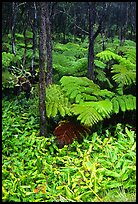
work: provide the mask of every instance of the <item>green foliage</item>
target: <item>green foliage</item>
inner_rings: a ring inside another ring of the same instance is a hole
[[[121,55],[120,57],[119,55],[114,53],[109,50],[105,50],[101,52],[96,55],[98,57],[105,62],[107,62],[113,59],[114,60],[119,61],[121,59]]]
[[[132,95],[123,95],[121,96],[117,96],[113,97],[111,101],[113,104],[113,109],[114,113],[117,113],[115,114],[119,113],[119,109],[121,109],[121,111],[125,112],[126,110],[130,111],[128,110],[135,110],[136,108],[136,97]]]
[[[108,50],[103,51],[97,54],[96,56],[105,62],[108,62],[112,60],[114,60],[114,64],[111,64],[109,63],[110,67],[111,65],[111,73],[113,74],[112,77],[113,81],[115,81],[118,86],[117,90],[118,90],[123,93],[123,89],[125,85],[126,86],[135,85],[136,83],[136,51],[134,47],[129,49],[128,47],[123,47],[119,52],[121,51],[122,52],[124,56],[123,57],[120,55],[114,53]]]
[[[46,108],[48,117],[52,116],[55,117],[59,113],[63,117],[68,116],[66,115],[72,116],[76,115],[78,120],[82,123],[87,126],[92,126],[100,121],[103,121],[107,116],[107,118],[111,117],[113,113],[119,113],[119,111],[123,111],[123,112],[137,109],[136,108],[136,97],[132,95],[119,95],[105,89],[101,90],[99,86],[92,81],[85,77],[63,76],[60,81],[61,85],[53,85],[47,88],[47,103],[46,101],[47,106]]]
[[[2,198],[3,202],[69,202],[88,202],[105,201],[110,202],[119,200],[123,201],[124,198],[117,197],[117,193],[126,193],[126,201],[132,201],[129,194],[133,195],[133,202],[135,200],[136,178],[136,135],[127,124],[124,128],[120,123],[115,127],[114,138],[109,128],[105,129],[105,133],[99,134],[96,132],[84,139],[80,145],[76,140],[69,147],[65,145],[63,149],[58,149],[54,141],[54,137],[45,138],[41,136],[38,136],[39,126],[39,121],[35,113],[35,106],[33,100],[19,102],[17,101],[9,101],[3,100],[2,107],[3,116],[2,117],[2,134],[3,138],[2,147]],[[113,192],[116,193],[113,198]]]
[[[110,114],[112,110],[112,103],[108,100],[103,100],[105,101],[91,102],[86,102],[78,104],[73,105],[73,106],[71,110],[74,113],[72,114],[78,115],[80,115],[76,118],[82,122],[80,123],[84,123],[84,125],[88,126],[92,126],[96,123],[103,120],[106,117],[110,117]]]
[[[77,77],[67,76],[63,76],[60,81],[63,88],[63,90],[69,98],[77,103],[80,103],[81,101],[88,100],[96,100],[98,99],[94,96],[91,95],[96,95],[97,92],[99,92],[100,88],[98,85],[94,84],[94,82],[85,77]]]
[[[2,86],[3,90],[5,88],[12,88],[16,85],[14,84],[17,84],[17,78],[13,75],[9,73],[11,72],[7,71],[3,71],[2,74]]]
[[[136,84],[136,71],[134,69],[128,70],[126,66],[123,66],[123,64],[114,64],[112,67],[112,71],[110,72],[114,73],[113,77],[112,77],[115,82],[119,84],[127,85]]]
[[[65,75],[69,75],[80,76],[86,75],[87,71],[87,49],[80,45],[76,43],[72,43],[71,42],[64,44],[58,43],[54,45],[53,50],[53,62],[54,72],[55,70],[58,74],[60,78]]]
[[[2,52],[2,68],[3,70],[7,69],[10,65],[14,57],[14,54],[9,53],[5,52]]]
[[[96,59],[94,61],[95,66],[100,68],[103,69],[106,67],[106,64],[101,61],[100,61]]]
[[[69,104],[68,98],[64,95],[62,90],[60,86],[58,85],[52,84],[54,85],[50,85],[49,88],[46,89],[46,109],[47,117],[53,116],[54,118],[58,113],[58,111],[63,118],[66,114],[69,114],[70,102]]]

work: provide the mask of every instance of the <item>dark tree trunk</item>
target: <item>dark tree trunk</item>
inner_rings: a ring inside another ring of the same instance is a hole
[[[26,61],[27,45],[26,35],[26,31],[27,27],[26,26],[23,33],[24,37],[24,42],[25,46],[24,51],[23,60],[22,64],[23,62],[23,69]]]
[[[15,56],[16,55],[15,44],[15,28],[16,24],[17,10],[17,2],[12,2],[12,24],[11,28],[12,42],[12,52]]]
[[[51,29],[50,14],[50,12],[48,6],[49,2],[47,2],[45,3],[46,15],[46,39],[47,55],[47,72],[46,83],[47,87],[49,84],[52,84],[52,77],[53,73],[52,62],[52,44]]]
[[[33,79],[35,74],[34,66],[34,62],[36,50],[37,42],[36,43],[37,39],[36,33],[37,31],[37,12],[36,3],[34,2],[33,1],[34,5],[34,21],[32,30],[33,34],[33,52],[31,64],[31,72]]]
[[[102,44],[102,51],[106,50],[105,49],[105,46],[104,35],[103,31],[101,32]]]
[[[46,106],[45,102],[46,96],[46,66],[45,68],[46,62],[46,6],[47,2],[41,2],[39,3],[40,9],[40,25],[39,42],[39,55],[40,63],[39,68],[40,66],[39,75],[39,102],[40,120],[40,135],[46,136],[47,134],[47,128],[46,111]]]
[[[125,3],[121,2],[120,5],[120,30],[119,34],[120,42],[120,46],[124,46],[123,45],[125,41],[125,28],[126,20],[127,20],[125,15],[123,19],[123,16],[121,14],[123,13],[124,9],[124,5],[123,4]]]
[[[89,41],[88,56],[88,78],[92,80],[94,80],[94,27],[96,12],[95,2],[89,2]]]
[[[96,16],[96,2],[88,2],[89,10],[89,40],[88,57],[88,78],[92,80],[96,79],[95,78],[94,73],[94,42],[97,36],[98,36],[102,29],[102,26],[108,12],[107,11],[107,10],[110,6],[110,2],[108,5],[105,1],[103,8],[103,12],[100,18],[98,18],[99,20],[99,24],[97,29],[95,33],[94,32],[94,27]]]

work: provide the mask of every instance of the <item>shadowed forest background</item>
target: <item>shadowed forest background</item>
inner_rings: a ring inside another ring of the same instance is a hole
[[[136,201],[136,2],[2,2],[2,198],[3,202],[114,202]]]

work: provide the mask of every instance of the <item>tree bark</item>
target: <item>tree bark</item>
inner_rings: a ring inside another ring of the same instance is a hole
[[[88,78],[92,80],[94,80],[94,27],[96,12],[95,2],[89,2],[89,41],[88,56]]]
[[[47,72],[46,83],[47,87],[49,84],[52,84],[53,66],[52,68],[52,44],[51,29],[50,14],[49,8],[48,5],[49,7],[49,2],[45,2],[46,16],[46,39],[47,55]]]
[[[34,22],[32,27],[33,37],[33,53],[31,63],[31,74],[34,79],[35,72],[34,67],[34,62],[36,50],[37,42],[36,43],[37,39],[36,33],[37,35],[36,31],[37,33],[37,14],[36,3],[34,2],[33,1],[34,5]]]
[[[47,128],[46,111],[46,106],[45,102],[46,96],[46,6],[47,2],[41,2],[39,3],[40,9],[40,25],[39,42],[39,57],[40,63],[39,68],[40,66],[39,75],[39,102],[40,120],[40,135],[46,136],[47,134]]]
[[[16,55],[15,44],[15,27],[16,23],[17,9],[17,2],[12,2],[12,24],[11,28],[12,42],[12,52],[15,56]]]
[[[24,36],[24,42],[25,46],[24,51],[23,59],[22,63],[23,67],[23,69],[26,61],[27,45],[26,34],[27,26],[25,26],[23,34]]]

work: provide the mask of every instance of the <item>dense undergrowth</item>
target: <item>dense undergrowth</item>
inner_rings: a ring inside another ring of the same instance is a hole
[[[26,100],[20,97],[20,100],[16,101],[3,99],[2,108],[3,113],[2,118],[2,141],[3,148],[2,155],[2,187],[3,193],[2,197],[3,201],[12,202],[55,202],[73,202],[116,201],[135,201],[136,177],[136,136],[135,131],[132,130],[130,125],[117,124],[114,128],[114,133],[111,133],[111,127],[100,132],[94,132],[83,139],[82,144],[75,141],[69,146],[65,145],[62,149],[58,149],[55,142],[55,138],[52,134],[47,138],[38,136],[39,128],[39,122],[36,109],[32,99]]]
[[[33,97],[27,100],[22,92],[18,97],[14,95],[14,89],[18,84],[18,77],[26,74],[30,75],[30,64],[32,57],[31,41],[27,45],[26,61],[23,68],[22,64],[24,55],[24,38],[22,34],[16,34],[16,47],[17,53],[15,57],[11,52],[11,38],[10,34],[3,38],[2,69],[2,86],[3,90],[2,111],[2,198],[4,202],[60,202],[91,202],[98,201],[102,202],[121,201],[136,201],[135,195],[136,185],[136,140],[135,123],[136,95],[135,87],[136,81],[136,57],[135,42],[126,40],[121,47],[117,38],[112,41],[109,38],[105,43],[105,50],[103,51],[100,37],[96,37],[95,48],[95,81],[93,82],[87,79],[87,61],[88,39],[86,38],[83,43],[79,40],[74,43],[70,42],[63,44],[56,42],[53,43],[53,80],[54,84],[46,88],[46,105],[48,125],[48,137],[45,138],[39,135],[40,128],[39,124],[38,89],[37,90],[38,80],[33,86]],[[91,133],[83,137],[81,142],[75,141],[69,145],[59,149],[56,142],[56,138],[53,134],[54,126],[52,120],[57,123],[68,118],[75,119],[74,121],[85,125],[91,127]],[[34,62],[37,78],[39,69],[39,53],[37,48]],[[13,65],[13,73],[10,73],[9,67]],[[26,37],[32,37],[32,33],[28,32]],[[126,117],[128,113],[130,117]]]

